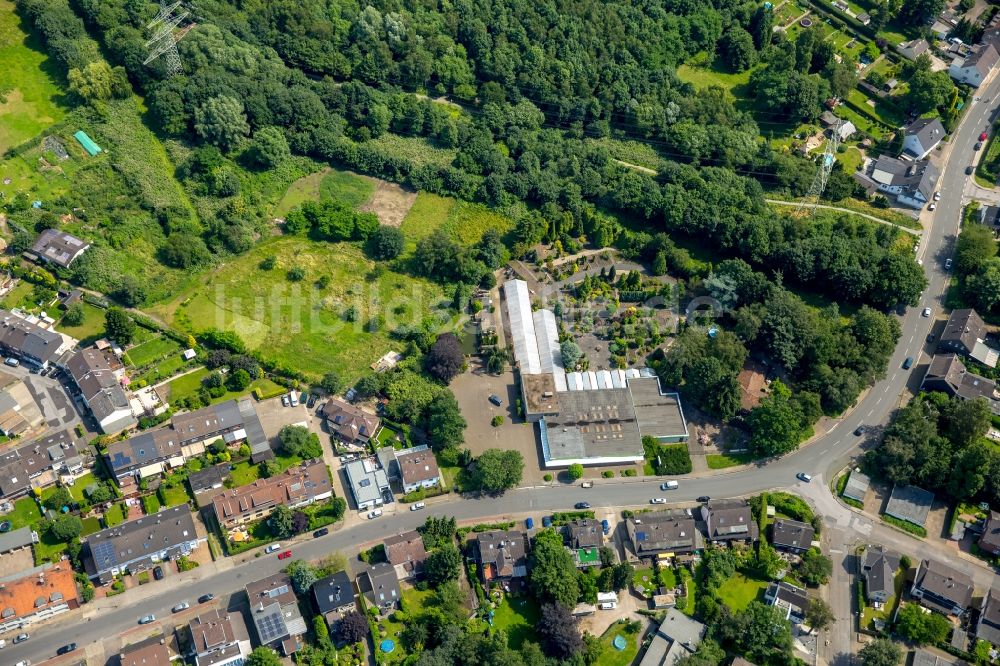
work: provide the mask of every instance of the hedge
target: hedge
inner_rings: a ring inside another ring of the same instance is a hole
[[[782,492],[771,492],[767,497],[769,505],[774,507],[776,512],[802,522],[811,523],[815,516],[814,512],[805,501],[791,494]]]
[[[881,519],[888,524],[901,529],[907,532],[923,538],[927,536],[927,532],[925,528],[914,524],[904,520],[902,520],[886,514],[882,514]]]

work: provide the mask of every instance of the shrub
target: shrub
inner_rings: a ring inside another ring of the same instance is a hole
[[[287,279],[290,281],[296,282],[300,281],[304,279],[306,274],[304,268],[297,266],[290,269],[287,274]]]
[[[774,507],[776,512],[802,522],[811,523],[815,516],[814,512],[805,501],[800,498],[790,494],[782,492],[774,492],[768,494],[768,504]]]
[[[635,469],[628,468],[630,469],[621,470],[621,475],[625,477],[633,477],[637,476],[637,473]]]
[[[605,478],[613,478],[615,473],[611,470],[606,470],[602,472],[602,477]]]
[[[551,482],[553,478],[552,474],[547,473],[543,475],[543,480],[547,482]]]
[[[645,436],[643,442],[647,458],[653,466],[655,472],[659,475],[671,475],[686,474],[692,472],[692,463],[686,444],[681,444],[665,446],[658,444],[655,439]]]
[[[491,424],[493,427],[497,427],[501,426],[504,422],[504,417],[501,415],[495,415],[491,420]]]

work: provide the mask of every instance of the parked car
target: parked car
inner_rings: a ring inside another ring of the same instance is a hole
[[[0,649],[2,649],[6,647],[6,640],[2,639],[0,639]]]
[[[22,632],[16,636],[13,640],[13,644],[18,644],[27,641],[29,638],[29,633]]]
[[[375,519],[383,515],[382,509],[374,509],[367,514],[367,518],[370,520]]]
[[[966,175],[972,175],[974,172],[974,166],[970,166],[972,165],[966,167],[965,172]]]
[[[808,474],[804,472],[800,472],[795,476],[800,480],[807,483],[811,481],[812,477]]]
[[[864,432],[864,425],[860,425],[855,429],[853,434],[856,436],[861,436]]]
[[[139,618],[139,624],[142,625],[151,623],[155,621],[156,619],[154,614],[148,614]]]
[[[215,599],[215,595],[211,593],[203,595],[198,598],[198,603],[206,603],[211,601]]]
[[[982,141],[978,142],[974,145],[974,149],[975,151],[979,151],[982,147],[983,145]]]
[[[584,510],[589,509],[591,505],[590,504],[589,502],[579,502],[575,504],[575,509],[580,510]]]
[[[935,340],[935,334],[933,333],[929,333],[926,337],[926,342],[929,343],[933,343]]]
[[[934,193],[933,198],[934,201],[939,201],[941,197],[941,195],[940,191],[938,191]]]
[[[292,552],[291,550],[287,550],[280,553],[279,552],[278,559],[281,560],[287,559],[292,556]]]
[[[161,566],[158,565],[153,568],[153,575],[155,580],[161,580],[164,578],[164,574],[163,570]]]
[[[678,481],[672,480],[661,484],[660,487],[661,490],[669,490],[678,489],[679,485]]]
[[[190,608],[190,604],[186,601],[184,601],[172,607],[172,612],[177,613]]]
[[[325,536],[329,534],[329,528],[320,528],[313,533],[313,538],[317,538]]]
[[[666,498],[658,497],[654,498],[650,498],[650,504],[666,504],[667,502]]]
[[[317,397],[315,394],[310,394],[307,403],[307,407],[311,409],[314,405],[316,401]]]
[[[288,407],[290,406],[290,401],[289,396],[286,394],[282,396],[281,401],[283,405],[283,406]]]
[[[552,526],[552,518],[549,516],[543,516],[542,520],[542,524],[544,528],[547,528]]]
[[[911,368],[913,364],[913,358],[911,357],[906,357],[902,365],[903,370],[907,370]]]
[[[31,666],[30,660],[23,660],[16,663],[15,666]]]
[[[290,405],[293,407],[298,406],[299,403],[297,395],[295,391],[291,391],[288,395],[290,401]]]
[[[945,264],[945,269],[950,271],[952,263],[952,258],[947,258]]]
[[[528,517],[525,522],[526,530],[530,530],[534,528],[534,521],[532,517]]]
[[[502,406],[502,399],[495,394],[491,394],[487,400],[496,406]]]
[[[605,535],[609,534],[610,532],[610,524],[608,520],[604,518],[601,522],[602,529]]]
[[[61,655],[69,653],[75,651],[78,645],[74,642],[75,643],[70,643],[61,647],[57,651],[57,655]]]
[[[7,357],[4,362],[5,364],[11,367],[16,367],[20,365],[19,359],[12,357]]]
[[[936,203],[932,202],[929,206],[927,210],[932,211],[936,210]]]
[[[983,131],[979,136],[979,141],[985,141],[988,137],[987,131]]]
[[[264,554],[269,554],[278,550],[282,547],[280,543],[271,544],[264,549]]]
[[[704,495],[705,496],[700,496],[696,498],[696,501],[703,503],[709,502],[712,498],[710,496]]]
[[[410,507],[410,511],[415,511],[420,510],[425,508],[425,503],[422,501],[414,503]]]

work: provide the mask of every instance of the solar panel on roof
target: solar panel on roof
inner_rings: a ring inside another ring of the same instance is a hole
[[[257,624],[261,640],[264,644],[272,642],[287,634],[287,630],[284,623],[280,610],[276,611],[267,615],[257,618]]]
[[[641,542],[647,540],[647,534],[644,532],[637,532],[637,540]]]
[[[106,541],[90,545],[95,563],[102,565],[107,565],[107,567],[112,567],[118,563],[114,548],[111,543]]]

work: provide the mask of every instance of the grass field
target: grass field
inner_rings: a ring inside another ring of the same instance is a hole
[[[259,467],[246,461],[235,464],[230,476],[234,487],[238,487],[250,484],[259,478]]]
[[[111,506],[109,510],[105,512],[104,518],[105,526],[108,527],[112,527],[125,522],[127,515],[127,508],[122,501]]]
[[[0,153],[37,135],[47,127],[61,120],[65,116],[64,97],[60,90],[61,79],[56,66],[45,53],[37,37],[26,33],[15,10],[14,2],[10,0],[0,0],[0,62],[3,66],[0,70]]]
[[[527,640],[537,641],[537,636],[535,628],[540,616],[540,610],[537,602],[530,596],[508,597],[496,608],[493,620],[493,627],[506,631],[508,636],[508,645],[512,648],[517,649]]]
[[[181,350],[181,345],[172,339],[165,337],[157,337],[147,342],[145,342],[132,348],[126,353],[126,362],[133,367],[142,367],[154,362],[170,354],[179,354]]]
[[[736,611],[744,610],[753,600],[762,600],[764,590],[767,586],[766,582],[749,578],[738,572],[724,583],[718,590],[718,596],[731,610]]]
[[[736,454],[709,454],[706,456],[707,464],[710,469],[723,469],[735,466],[748,464],[755,459],[750,453],[738,453]]]
[[[41,513],[35,500],[30,497],[25,497],[20,499],[15,502],[13,511],[0,517],[5,520],[10,520],[12,524],[12,529],[17,529],[23,527],[29,526],[41,519]]]
[[[198,392],[201,387],[202,380],[211,372],[208,368],[201,368],[193,372],[188,373],[170,381],[167,386],[169,390],[168,400],[176,401],[182,398],[186,398]],[[271,395],[283,389],[266,377],[262,376],[252,382],[246,390],[238,392],[228,391],[223,395],[210,401],[214,404],[245,396],[251,394],[255,388],[260,388],[264,395]]]
[[[420,192],[414,204],[404,219],[401,226],[407,241],[407,252],[412,251],[418,240],[429,235],[440,228],[464,245],[471,245],[479,240],[487,229],[496,229],[502,233],[509,231],[514,226],[510,219],[496,213],[481,205],[462,201],[425,192]]]
[[[80,302],[84,312],[84,321],[78,326],[70,326],[63,323],[58,324],[57,329],[61,332],[84,342],[95,340],[103,336],[105,331],[104,322],[104,310],[95,306],[85,302]]]
[[[153,311],[184,331],[197,332],[213,327],[237,331],[249,347],[281,364],[315,377],[334,369],[347,381],[354,381],[364,367],[400,344],[391,341],[388,332],[400,324],[418,324],[442,301],[443,293],[439,285],[387,270],[376,276],[369,274],[375,265],[355,244],[314,242],[304,238],[284,236],[265,240],[245,255],[200,278],[198,285]],[[285,276],[293,265],[305,269],[306,280],[296,283],[289,282]],[[386,325],[374,333],[364,330],[371,319],[381,314]],[[276,267],[268,272],[258,267],[266,256],[276,257]],[[351,306],[359,313],[354,322],[345,321],[344,312]],[[322,290],[314,285],[322,275],[330,278],[329,286]]]
[[[849,146],[845,152],[838,154],[836,158],[842,164],[844,173],[851,174],[857,171],[863,162],[863,156],[860,150],[853,146]]]
[[[375,182],[371,179],[350,172],[333,170],[329,172],[322,178],[319,188],[319,198],[340,201],[354,208],[359,208],[370,199],[375,189]]]
[[[638,639],[641,634],[627,633],[620,623],[613,623],[600,638],[600,643],[602,650],[596,662],[602,666],[629,666],[635,658],[639,648]],[[626,641],[626,646],[624,650],[619,650],[612,645],[615,637],[621,635]]]
[[[403,157],[418,166],[426,165],[449,166],[454,160],[457,154],[457,150],[438,147],[429,140],[419,137],[407,137],[389,133],[385,133],[377,139],[373,139],[368,142],[387,154],[395,154]]]
[[[84,499],[84,492],[88,486],[94,484],[97,480],[92,472],[88,472],[88,473],[76,479],[73,486],[69,487],[71,495],[75,500],[80,501]]]
[[[20,280],[3,298],[0,302],[5,309],[10,309],[20,307],[28,307],[34,305],[31,301],[31,297],[33,290],[33,285],[25,280]]]
[[[710,60],[708,55],[700,52],[687,63],[683,64],[677,68],[677,74],[680,79],[693,85],[698,88],[706,88],[713,85],[720,86],[726,89],[737,98],[744,98],[748,95],[747,87],[752,70],[748,70],[740,73],[733,73],[726,71],[724,67],[720,65],[718,59]]]

